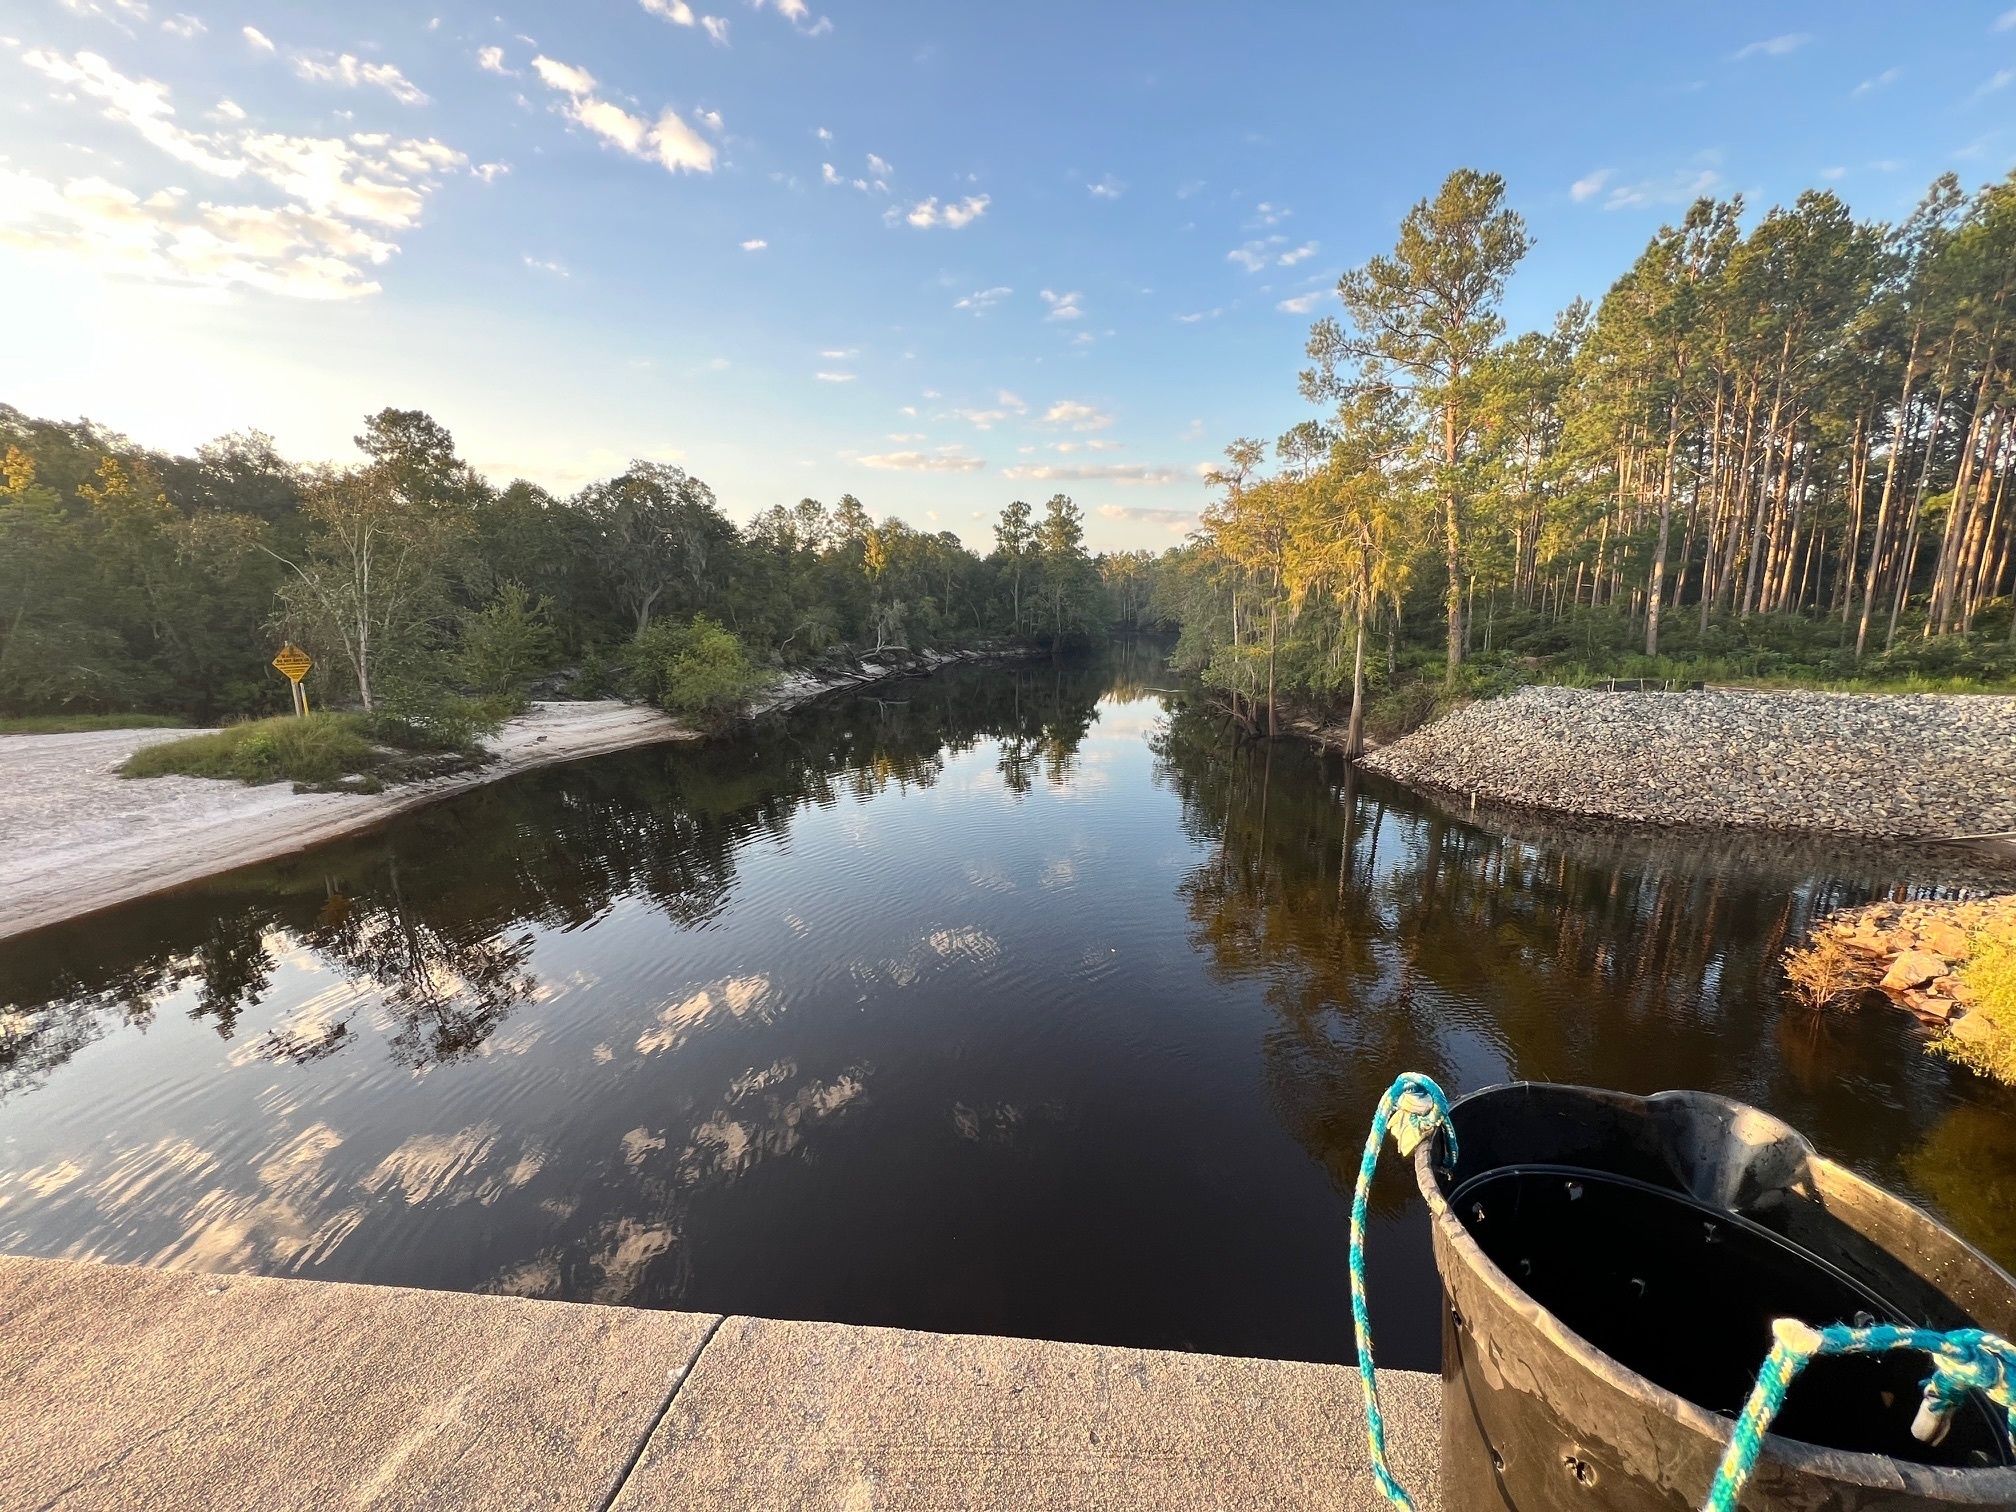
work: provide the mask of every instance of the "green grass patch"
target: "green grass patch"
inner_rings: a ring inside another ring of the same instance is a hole
[[[25,735],[91,732],[112,730],[189,727],[188,721],[175,716],[151,714],[102,714],[76,713],[0,718],[0,735]]]
[[[128,778],[186,775],[258,784],[287,780],[312,786],[332,784],[345,777],[375,774],[385,757],[371,738],[364,715],[318,712],[304,718],[281,716],[236,724],[185,739],[146,746],[129,758],[119,771]]]

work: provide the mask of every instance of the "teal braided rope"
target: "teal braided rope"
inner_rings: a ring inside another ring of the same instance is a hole
[[[1365,1403],[1369,1451],[1377,1486],[1392,1505],[1412,1511],[1414,1503],[1390,1472],[1386,1456],[1385,1428],[1379,1402],[1365,1289],[1364,1238],[1369,1191],[1384,1139],[1389,1130],[1404,1158],[1439,1127],[1446,1132],[1445,1165],[1454,1165],[1457,1145],[1446,1096],[1432,1079],[1407,1072],[1396,1079],[1381,1099],[1370,1128],[1355,1187],[1350,1230],[1349,1271],[1356,1350]]]
[[[1970,1329],[1945,1332],[1887,1325],[1857,1329],[1838,1324],[1816,1329],[1794,1319],[1778,1319],[1773,1323],[1774,1342],[1734,1430],[1702,1512],[1736,1512],[1738,1500],[1761,1452],[1763,1437],[1779,1411],[1792,1382],[1811,1359],[1823,1355],[1881,1353],[1899,1349],[1920,1350],[1931,1357],[1932,1373],[1923,1384],[1924,1400],[1911,1432],[1923,1442],[1938,1443],[1969,1392],[1980,1391],[2008,1414],[2010,1432],[2016,1435],[2016,1346],[1998,1336]]]

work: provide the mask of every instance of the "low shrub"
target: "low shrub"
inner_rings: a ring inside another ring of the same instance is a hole
[[[633,639],[626,651],[628,691],[670,712],[719,719],[737,710],[767,679],[750,661],[740,639],[724,627],[703,615],[684,625],[663,621],[650,625]]]
[[[1957,973],[1966,993],[1967,1014],[1935,1046],[1943,1054],[1977,1072],[2016,1086],[2016,926],[2004,924],[1981,930],[1971,938],[1967,959]]]

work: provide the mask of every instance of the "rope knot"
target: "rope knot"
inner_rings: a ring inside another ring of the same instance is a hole
[[[1411,1157],[1417,1147],[1437,1130],[1448,1126],[1449,1112],[1445,1096],[1431,1079],[1406,1073],[1398,1078],[1388,1094],[1392,1107],[1386,1118],[1386,1125],[1402,1157]],[[1449,1160],[1454,1159],[1454,1132],[1451,1128]]]

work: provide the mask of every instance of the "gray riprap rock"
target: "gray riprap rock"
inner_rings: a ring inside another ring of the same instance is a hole
[[[1877,695],[1730,690],[1683,693],[1616,693],[1532,686],[1505,698],[1470,704],[1365,758],[1367,768],[1405,783],[1505,803],[1624,821],[1665,825],[1738,826],[1923,840],[2016,831],[2016,697],[1977,695]]]

